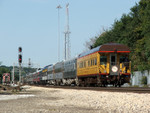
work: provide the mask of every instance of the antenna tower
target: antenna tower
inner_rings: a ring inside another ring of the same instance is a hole
[[[71,33],[69,29],[69,2],[66,6],[66,16],[67,14],[66,23],[66,29],[64,33],[65,35],[65,39],[64,46],[65,44],[64,49],[64,59],[67,60],[71,58],[71,48],[70,37],[70,33]]]

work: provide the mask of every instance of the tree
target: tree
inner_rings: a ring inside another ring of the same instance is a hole
[[[92,45],[95,47],[106,43],[113,42],[124,44],[130,47],[131,52],[132,51],[130,55],[130,60],[131,58],[133,70],[141,70],[150,69],[150,0],[141,0],[138,5],[137,2],[130,10],[132,11],[128,14],[123,14],[120,20],[115,20],[113,25],[112,25],[111,29],[107,30],[106,30],[97,38],[95,43]]]

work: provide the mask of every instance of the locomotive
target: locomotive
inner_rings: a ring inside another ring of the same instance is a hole
[[[129,61],[129,57],[130,49],[126,45],[115,43],[109,43],[102,45],[92,49],[86,52],[79,54],[78,57],[68,60],[60,62],[55,63],[57,64],[47,66],[42,70],[38,72],[32,73],[24,78],[26,83],[39,84],[63,85],[71,85],[73,84],[79,86],[92,86],[90,85],[97,86],[103,86],[112,85],[116,87],[119,86],[119,87],[125,83],[129,83],[130,82],[131,70],[131,62]]]

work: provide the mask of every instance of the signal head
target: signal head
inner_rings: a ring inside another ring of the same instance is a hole
[[[19,54],[19,60],[18,58],[20,65],[22,62],[22,56],[23,55]]]
[[[18,51],[19,49],[19,52],[22,52],[22,47],[19,47]]]

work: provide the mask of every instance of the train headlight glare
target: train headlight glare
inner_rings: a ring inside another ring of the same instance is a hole
[[[117,72],[118,71],[118,67],[117,66],[113,66],[112,69],[113,72]]]

